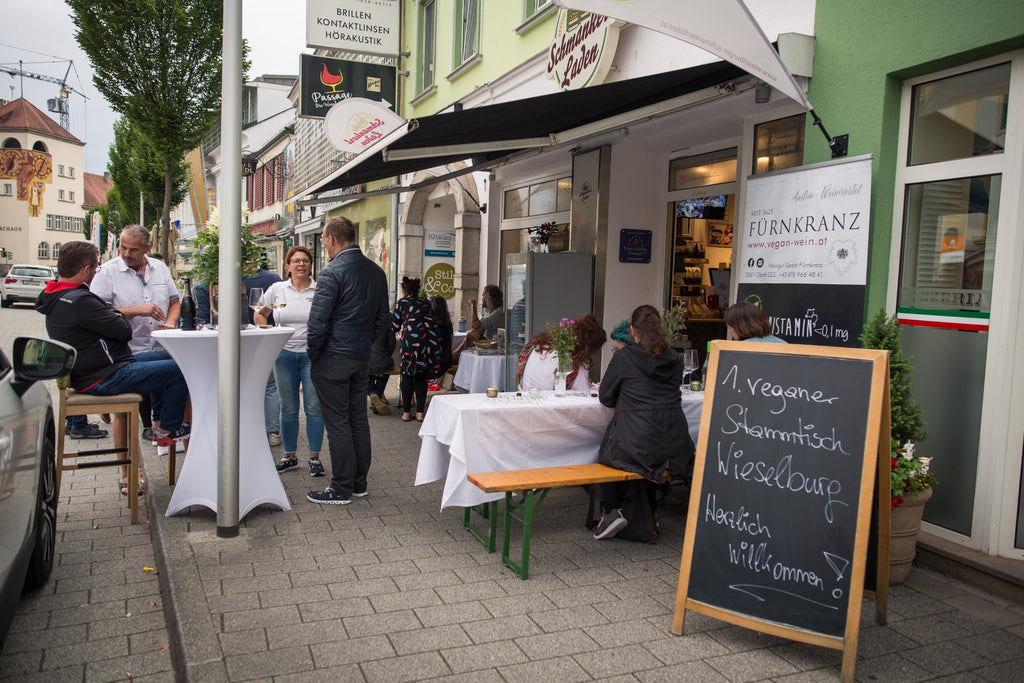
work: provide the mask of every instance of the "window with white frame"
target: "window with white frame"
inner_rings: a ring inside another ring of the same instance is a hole
[[[456,69],[479,53],[480,27],[479,16],[481,0],[456,0],[455,5],[453,39],[453,63],[452,68]]]
[[[49,259],[49,246],[47,242],[40,242],[38,246],[37,253],[37,258],[42,259]]]
[[[69,201],[73,202],[75,199],[75,195],[74,191],[69,191]]]
[[[45,226],[47,230],[53,229],[53,218],[54,218],[52,214],[46,214],[45,219]]]
[[[76,217],[74,220],[74,231],[80,233],[82,230],[82,218]]]
[[[58,190],[58,200],[63,201],[65,200],[65,192],[63,189],[59,189],[61,190]]]
[[[3,183],[0,187],[0,195],[5,196],[13,196],[13,187],[12,183]]]
[[[552,0],[523,0],[523,21],[529,19],[541,11],[553,5]]]
[[[66,168],[62,165],[58,165],[58,176],[63,177],[65,176],[65,172],[64,168]]]
[[[52,245],[51,253],[54,260],[58,259],[61,243],[57,242]]]
[[[68,169],[68,177],[70,178],[74,178],[74,168],[69,166]]]
[[[436,50],[436,0],[424,0],[418,6],[419,18],[418,25],[419,33],[418,37],[419,49],[418,53],[419,67],[418,92],[424,92],[432,88],[435,82]]]

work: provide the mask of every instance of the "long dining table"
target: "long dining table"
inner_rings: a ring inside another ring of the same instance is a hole
[[[549,390],[537,397],[513,392],[502,393],[496,398],[488,398],[483,394],[454,394],[433,396],[419,433],[421,444],[415,481],[416,486],[445,479],[440,508],[469,507],[504,498],[502,493],[486,494],[467,480],[468,473],[596,463],[601,440],[614,411],[600,403],[595,392],[571,392],[563,397],[557,397]],[[681,400],[691,436],[696,443],[704,392],[683,392]]]

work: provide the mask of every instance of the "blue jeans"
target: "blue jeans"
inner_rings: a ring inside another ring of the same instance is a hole
[[[267,433],[276,432],[280,432],[280,420],[281,406],[277,384],[273,370],[269,375],[265,390],[264,405],[265,427]]]
[[[186,383],[175,361],[168,358],[164,351],[153,351],[135,354],[135,361],[124,366],[108,377],[83,392],[88,394],[107,396],[123,393],[149,394],[153,405],[159,406],[160,428],[167,431],[173,431],[181,427],[188,391]]]
[[[302,403],[306,417],[306,430],[310,453],[319,453],[322,446],[324,427],[319,401],[310,376],[310,363],[307,353],[282,349],[274,365],[274,375],[280,399],[280,415],[281,433],[284,453],[292,454],[296,453],[299,421],[299,392],[301,383],[302,395]]]
[[[369,359],[357,360],[338,355],[332,356],[325,354],[311,363],[311,373],[320,403],[322,413],[329,440],[331,467],[331,488],[347,499],[355,492],[361,493],[367,491],[367,476],[371,463],[371,441],[366,405],[366,393],[368,381]]]

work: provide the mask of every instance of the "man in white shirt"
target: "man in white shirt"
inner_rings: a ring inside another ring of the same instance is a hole
[[[173,329],[177,326],[180,304],[177,288],[169,269],[163,262],[147,255],[150,250],[150,232],[141,225],[133,224],[124,228],[119,238],[119,256],[103,264],[90,285],[90,290],[122,313],[133,329],[129,347],[133,355],[153,352],[165,354],[161,346],[151,337],[154,329]],[[152,438],[152,411],[159,413],[161,406],[150,406],[146,396],[139,408],[143,425],[143,441]],[[115,422],[115,446],[121,432]]]

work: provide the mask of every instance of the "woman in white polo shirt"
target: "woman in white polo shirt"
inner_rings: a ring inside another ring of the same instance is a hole
[[[310,362],[307,352],[307,323],[316,283],[311,277],[312,257],[310,250],[303,246],[295,246],[288,250],[285,259],[286,279],[273,284],[264,292],[263,303],[264,307],[257,317],[257,324],[265,324],[271,310],[278,325],[295,328],[295,332],[285,345],[274,364],[274,372],[280,397],[281,413],[281,432],[284,454],[275,467],[281,472],[299,467],[296,456],[298,432],[299,397],[300,385],[302,390],[302,404],[306,417],[306,429],[310,452],[308,465],[311,476],[323,476],[324,468],[319,457],[323,439],[324,427],[317,395],[310,377]]]

